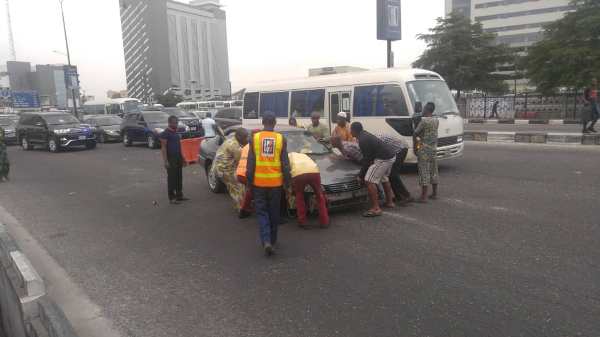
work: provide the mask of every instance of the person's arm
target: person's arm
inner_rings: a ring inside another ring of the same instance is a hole
[[[424,128],[423,121],[421,120],[414,131],[414,135],[417,136],[421,136],[423,132]]]
[[[254,152],[253,139],[252,135],[250,138],[248,156],[246,172],[247,185],[252,187],[253,183],[255,170],[256,162],[256,156]]]
[[[291,168],[289,159],[287,151],[287,141],[285,137],[283,137],[283,143],[281,155],[282,171],[284,178],[284,182],[287,187],[291,184]]]
[[[165,168],[169,169],[169,164],[167,154],[167,141],[166,137],[163,132],[159,137],[159,138],[161,145],[161,154]]]

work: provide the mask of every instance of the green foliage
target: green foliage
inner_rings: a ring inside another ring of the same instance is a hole
[[[175,94],[171,92],[166,93],[168,94],[162,95],[156,95],[155,98],[158,104],[161,104],[165,107],[174,107],[179,103],[183,101],[183,97]]]
[[[495,43],[496,34],[484,32],[482,26],[479,22],[471,24],[470,19],[458,13],[453,13],[445,18],[438,18],[436,27],[430,29],[430,34],[422,34],[417,37],[426,42],[428,48],[412,66],[427,69],[437,72],[443,76],[451,89],[456,90],[459,97],[461,91],[474,90],[497,93],[503,93],[507,91],[507,85],[503,82],[505,78],[495,73],[497,65],[514,61],[513,51],[505,45],[499,45]]]
[[[579,89],[589,83],[592,78],[596,77],[600,78],[600,0],[576,0],[571,3],[576,6],[576,11],[567,13],[563,18],[546,26],[543,40],[539,42],[530,49],[526,61],[527,75],[541,92],[548,93],[562,87]]]

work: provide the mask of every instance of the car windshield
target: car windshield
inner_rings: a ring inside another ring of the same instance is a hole
[[[0,126],[4,127],[8,126],[12,126],[16,124],[16,120],[13,119],[8,117],[0,117]]]
[[[407,85],[409,94],[413,107],[416,102],[421,102],[422,106],[429,102],[433,102],[435,105],[435,110],[434,115],[454,114],[458,114],[458,109],[453,97],[447,85],[444,81],[434,80],[420,80],[420,81],[407,82]]]
[[[328,154],[332,152],[324,145],[320,143],[308,132],[301,132],[296,131],[292,132],[281,132],[286,137],[287,141],[287,152],[294,152],[306,154]]]
[[[69,114],[63,114],[59,115],[48,115],[43,117],[47,124],[50,125],[58,125],[75,124],[79,124],[79,120],[75,118],[75,117]]]
[[[115,116],[112,116],[108,117],[103,117],[91,119],[88,121],[92,124],[100,126],[108,126],[117,125],[121,124],[122,120],[121,118]]]
[[[139,102],[135,101],[128,101],[124,103],[123,104],[125,110],[124,112],[126,113],[139,112],[141,111],[140,107]]]
[[[153,123],[167,123],[169,115],[163,112],[145,112],[144,114],[143,112],[143,117],[146,122]]]

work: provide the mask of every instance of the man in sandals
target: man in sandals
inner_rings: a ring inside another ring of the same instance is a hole
[[[357,139],[363,158],[361,162],[362,167],[358,177],[362,182],[366,183],[371,204],[371,208],[362,215],[366,217],[374,217],[381,216],[382,212],[379,203],[378,189],[377,185],[381,183],[383,185],[385,193],[385,207],[390,208],[395,207],[393,200],[393,194],[389,178],[396,158],[396,154],[390,146],[374,135],[364,130],[361,123],[356,122],[351,125],[351,133]]]

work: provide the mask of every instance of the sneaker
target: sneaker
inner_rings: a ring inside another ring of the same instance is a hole
[[[274,250],[272,245],[269,243],[265,243],[264,246],[265,255],[268,257],[272,256],[274,254]]]
[[[182,203],[176,199],[173,199],[168,202],[173,205],[178,205]]]
[[[589,129],[590,132],[594,133],[598,133],[598,131],[591,127]]]

